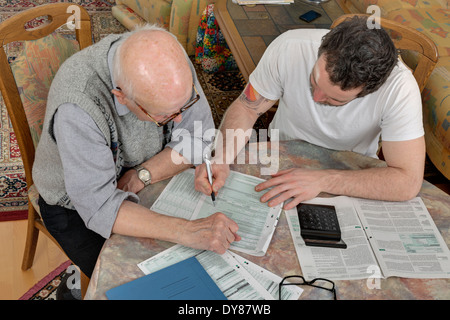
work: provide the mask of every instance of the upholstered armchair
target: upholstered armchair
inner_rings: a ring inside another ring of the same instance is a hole
[[[165,28],[176,36],[185,49],[188,55],[195,55],[195,49],[197,29],[203,12],[206,6],[214,2],[214,0],[116,0],[116,5],[112,9],[112,13],[115,18],[128,29],[131,30],[137,25],[145,23],[156,23]]]

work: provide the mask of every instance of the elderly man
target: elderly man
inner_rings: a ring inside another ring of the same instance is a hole
[[[320,192],[366,198],[397,201],[409,199],[416,196],[422,184],[425,154],[424,132],[422,122],[421,96],[413,75],[397,57],[397,52],[387,33],[382,29],[369,29],[365,18],[356,17],[345,21],[332,30],[301,29],[285,32],[271,43],[255,70],[250,76],[249,83],[242,94],[228,109],[221,125],[222,136],[227,138],[226,129],[250,129],[258,117],[265,112],[279,99],[279,107],[269,128],[278,130],[280,140],[301,139],[330,149],[354,151],[372,157],[377,157],[378,143],[381,134],[383,153],[388,167],[357,170],[311,170],[295,168],[278,172],[272,178],[256,187],[257,192],[271,187],[260,199],[271,207],[289,199],[284,208],[289,209],[301,202],[317,196]],[[223,149],[216,150],[215,163],[212,168],[214,177],[213,190],[217,192],[223,185],[229,173],[229,167],[225,159],[233,159],[242,146],[234,146],[233,141],[225,141]],[[196,168],[196,189],[208,194],[212,192],[203,165]]]
[[[171,177],[192,165],[174,163],[171,159],[172,150],[180,143],[201,146],[200,155],[210,142],[194,135],[194,119],[204,131],[214,127],[209,106],[188,57],[173,35],[155,26],[148,26],[126,34],[108,36],[96,44],[74,55],[63,64],[54,78],[49,94],[43,133],[37,149],[33,171],[35,184],[41,196],[39,203],[45,225],[60,244],[68,256],[87,276],[91,275],[103,243],[112,233],[165,240],[196,248],[223,253],[233,241],[240,239],[237,233],[237,224],[221,213],[217,213],[207,218],[191,221],[158,214],[140,205],[136,193],[146,186]],[[194,157],[190,154],[177,155],[186,157],[186,162],[194,163]],[[175,136],[177,132],[185,137]]]

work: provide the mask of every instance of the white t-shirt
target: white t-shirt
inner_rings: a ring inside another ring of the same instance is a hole
[[[385,83],[375,92],[364,97],[355,99],[343,106],[324,106],[314,102],[310,90],[310,74],[317,59],[317,54],[322,38],[329,30],[317,29],[296,29],[284,33],[274,40],[266,50],[258,65],[250,77],[250,83],[259,94],[270,100],[279,100],[278,109],[268,129],[279,129],[279,140],[301,139],[317,145],[336,150],[349,150],[376,158],[380,133],[384,141],[402,141],[414,139],[424,135],[422,119],[422,107],[420,91],[414,77],[409,69],[401,62],[396,65]]]

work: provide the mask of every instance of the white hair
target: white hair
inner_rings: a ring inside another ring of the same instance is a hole
[[[162,31],[167,33],[174,37],[177,43],[184,49],[181,44],[176,37],[176,36],[171,33],[162,27],[155,24],[143,24],[145,25],[138,26],[131,31],[124,33],[121,39],[118,44],[114,57],[113,62],[113,78],[118,85],[120,82],[120,87],[121,91],[125,93],[128,97],[134,100],[135,97],[134,92],[134,87],[132,81],[123,70],[121,53],[123,45],[128,38],[133,35],[137,37],[136,39],[138,40],[145,35],[147,31]]]

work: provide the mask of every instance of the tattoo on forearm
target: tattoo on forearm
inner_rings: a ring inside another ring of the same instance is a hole
[[[245,106],[253,110],[255,110],[259,108],[263,102],[269,101],[267,99],[257,93],[254,89],[251,84],[248,84],[241,95],[239,97],[240,101],[244,103]],[[258,115],[260,115],[259,112]]]

